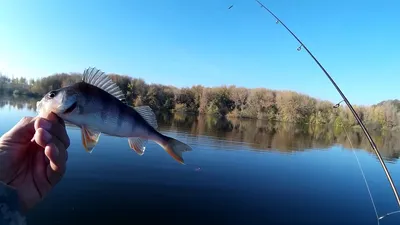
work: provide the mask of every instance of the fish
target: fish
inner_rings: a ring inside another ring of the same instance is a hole
[[[182,154],[193,150],[190,146],[174,138],[164,135],[157,130],[158,126],[155,114],[150,106],[145,105],[141,106],[131,106],[127,104],[125,96],[119,87],[113,82],[111,78],[102,71],[94,67],[88,67],[83,72],[81,81],[58,89],[52,90],[45,94],[40,101],[36,103],[38,113],[52,112],[67,122],[76,125],[81,131],[81,138],[83,147],[87,152],[92,153],[99,140],[101,134],[122,138],[127,138],[129,147],[139,155],[143,155],[149,140],[153,141],[159,145],[174,159],[180,163],[185,164]]]

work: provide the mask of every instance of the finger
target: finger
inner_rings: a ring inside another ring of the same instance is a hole
[[[40,147],[44,148],[44,155],[42,154],[46,167],[45,166],[46,172],[46,177],[48,178],[45,180],[53,186],[60,181],[64,174],[66,170],[66,149],[61,141],[57,137],[52,135],[46,130],[42,128],[38,128],[34,136],[34,140]]]
[[[3,141],[12,142],[17,142],[21,143],[23,142],[27,142],[32,139],[33,134],[34,135],[35,131],[34,126],[35,118],[31,117],[23,117],[19,122],[1,137],[2,142]],[[18,137],[17,139],[14,137]]]
[[[55,136],[54,136],[47,131],[42,128],[39,128],[36,132],[34,136],[35,142],[40,146],[44,148],[52,144],[54,144],[57,148],[52,151],[52,155],[47,156],[51,162],[52,160],[54,164],[65,163],[66,159],[66,148],[62,142]]]
[[[52,135],[47,131],[42,128],[39,128],[36,132],[34,136],[35,142],[40,146],[44,148],[45,148],[51,144],[54,144],[57,148],[52,150],[52,155],[47,155],[50,161],[54,161],[52,162],[57,165],[63,163],[65,164],[65,162],[67,158],[67,153],[66,149],[67,149],[62,142],[57,137]]]
[[[45,147],[45,153],[46,157],[50,160],[50,162],[47,168],[47,174],[48,180],[52,186],[53,185],[54,185],[60,181],[64,174],[66,170],[66,167],[65,160],[60,160],[60,156],[59,151],[56,145],[52,143]]]
[[[53,185],[52,184],[48,178],[47,173],[48,163],[45,162],[45,158],[46,160],[47,158],[43,152],[42,152],[37,151],[35,157],[36,157],[34,171],[35,175],[33,179],[34,179],[41,197],[42,198],[50,191]]]
[[[43,118],[37,118],[34,125],[35,129],[37,130],[40,128],[45,130],[53,136],[55,136],[63,143],[65,148],[68,148],[70,145],[70,140],[67,134],[66,127],[62,125],[64,124],[60,124],[57,119],[53,120],[51,120]]]
[[[43,115],[42,117],[51,121],[57,122],[56,121],[64,127],[65,127],[65,123],[63,119],[58,116],[54,113],[50,112],[52,113],[46,114],[48,115]]]
[[[35,133],[33,138],[36,143],[43,148],[44,148],[51,142],[53,138],[51,134],[46,130],[42,128],[38,128]]]
[[[46,157],[49,161],[49,165],[47,171],[47,173],[49,180],[53,185],[62,177],[66,170],[67,153],[66,149],[59,139],[53,136],[50,141],[45,147],[45,148],[44,152]]]
[[[53,143],[47,145],[44,152],[47,158],[49,159],[50,163],[49,163],[53,171],[58,173],[62,174],[65,172],[66,158],[66,153],[62,154],[58,146]]]

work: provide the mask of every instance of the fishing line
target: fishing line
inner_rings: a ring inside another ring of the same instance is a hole
[[[358,157],[356,153],[355,152],[353,145],[345,127],[341,124],[340,124],[343,129],[345,132],[347,138],[350,144],[351,149],[356,159],[357,163],[362,175],[364,181],[370,198],[374,211],[376,216],[377,224],[380,225],[380,221],[381,217],[379,217],[375,203],[370,189],[366,178],[360,162]],[[340,104],[339,102],[337,105]]]
[[[393,214],[400,213],[400,210],[396,211],[393,212],[389,213],[388,213],[383,216],[379,217],[379,220],[384,218],[385,217]]]
[[[377,156],[382,167],[389,182],[395,198],[400,209],[400,198],[398,194],[397,190],[391,177],[390,173],[387,168],[374,141],[373,140],[367,129],[360,118],[357,113],[354,109],[351,104],[338,86],[333,79],[321,64],[310,51],[303,43],[276,15],[258,0],[255,0],[260,6],[271,14],[276,20],[276,24],[281,24],[301,45],[296,49],[299,51],[303,49],[310,55],[315,62],[325,74],[331,82],[341,96],[343,100],[346,104],[352,113],[358,124],[359,124],[368,140],[372,148]]]
[[[395,198],[400,209],[400,198],[398,194],[397,190],[391,177],[390,173],[387,168],[374,141],[362,121],[353,107],[339,87],[333,79],[321,64],[311,52],[295,34],[269,9],[258,0],[255,0],[258,4],[276,19],[276,24],[281,24],[300,44],[296,51],[301,51],[303,47],[306,51],[312,58],[319,67],[324,73],[336,89],[352,113],[357,122],[361,127],[371,146],[377,156],[382,167],[393,192]],[[396,213],[400,213],[400,210],[389,213],[383,216],[379,217],[378,216],[374,202],[367,182],[360,163],[357,156],[354,152],[354,149],[352,148],[354,155],[355,155],[360,168],[370,196],[371,200],[372,201],[377,218],[378,223],[379,225],[379,220],[385,217]],[[333,107],[338,108],[340,103],[339,103]],[[350,140],[345,129],[347,138]],[[228,8],[231,9],[232,7]]]
[[[353,145],[349,136],[347,130],[343,125],[344,124],[340,124],[341,128],[342,127],[349,142],[350,143],[351,149],[356,159],[364,181],[370,198],[377,220],[377,224],[380,225],[380,220],[388,216],[395,214],[400,213],[400,210],[394,211],[386,214],[382,216],[379,216],[377,210],[372,194],[365,175],[358,157],[354,149]],[[334,108],[338,108],[339,103],[334,106]]]

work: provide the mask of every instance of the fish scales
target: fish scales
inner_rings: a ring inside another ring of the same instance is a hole
[[[93,67],[85,69],[82,77],[82,81],[59,89],[48,92],[37,104],[38,113],[47,112],[53,112],[66,121],[75,125],[81,128],[82,138],[82,143],[86,151],[92,152],[99,140],[101,133],[117,137],[124,137],[128,139],[129,147],[140,155],[144,154],[146,144],[148,140],[154,141],[158,144],[173,158],[179,162],[184,164],[182,153],[193,150],[190,146],[176,139],[164,135],[157,131],[157,123],[155,115],[151,108],[147,106],[142,106],[132,107],[127,104],[120,88],[103,72]]]

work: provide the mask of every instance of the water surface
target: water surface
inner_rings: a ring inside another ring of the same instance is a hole
[[[370,199],[349,142],[343,132],[326,127],[318,128],[299,127],[288,124],[272,124],[265,121],[254,120],[220,119],[209,117],[159,114],[158,119],[161,132],[185,142],[193,147],[193,151],[184,155],[186,165],[181,165],[175,161],[155,143],[150,141],[143,157],[130,150],[126,139],[107,136],[101,136],[99,143],[92,154],[86,153],[81,145],[80,130],[74,127],[67,127],[71,142],[67,171],[64,178],[40,205],[34,208],[28,215],[28,224],[140,224],[154,224],[158,222],[181,224],[376,224],[376,219]],[[366,174],[378,211],[380,215],[396,210],[397,206],[389,185],[376,157],[372,152],[367,141],[359,131],[348,131],[351,142]],[[375,134],[374,137],[396,184],[400,187],[400,167],[398,160],[400,142],[397,134]],[[0,135],[8,130],[24,116],[35,116],[33,100],[29,104],[15,100],[9,101],[3,99],[0,103]],[[400,220],[399,214],[381,220],[381,224],[398,224]]]

